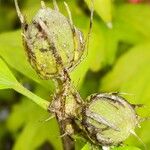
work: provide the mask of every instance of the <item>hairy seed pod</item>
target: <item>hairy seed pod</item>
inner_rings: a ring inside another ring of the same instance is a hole
[[[116,95],[117,94],[94,94],[88,98],[89,102],[87,103],[83,109],[82,120],[83,126],[86,132],[88,137],[96,144],[106,146],[117,145],[125,140],[134,130],[138,122],[137,116],[134,109],[126,100],[121,97]]]
[[[33,19],[31,23],[32,24],[27,24],[24,18],[20,12],[17,2],[16,3],[17,12],[22,24],[23,32],[23,38],[28,56],[30,62],[32,66],[43,79],[48,79],[52,77],[60,76],[62,72],[63,69],[67,69],[69,71],[75,67],[78,63],[79,62],[84,51],[84,40],[82,34],[73,24],[70,16],[69,15],[69,19],[60,13],[56,1],[54,1],[54,5],[55,7],[54,9],[48,8],[45,6],[44,2],[41,3],[42,5],[41,9],[39,10]],[[71,15],[69,11],[68,5],[65,2],[65,5],[67,9],[68,14]]]

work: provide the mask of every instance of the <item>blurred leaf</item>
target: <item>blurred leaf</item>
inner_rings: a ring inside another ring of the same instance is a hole
[[[114,12],[113,27],[111,30],[102,30],[105,31],[105,57],[105,62],[110,65],[111,65],[115,62],[116,58],[116,54],[117,50],[120,51],[120,49],[118,49],[118,46],[119,42],[122,42],[133,45],[144,42],[146,40],[150,38],[150,33],[149,35],[150,29],[150,22],[148,18],[150,17],[150,10],[149,12],[150,6],[148,5],[143,5],[137,4],[139,5],[124,4],[123,2],[123,4],[119,6],[115,6]]]
[[[71,74],[72,79],[76,86],[77,85],[81,85],[88,70],[91,69],[91,70],[96,72],[97,71],[104,67],[106,63],[106,53],[105,48],[106,44],[105,35],[105,30],[107,30],[106,27],[101,24],[100,23],[98,20],[95,20],[93,26],[92,32],[90,38],[88,50],[88,52],[85,50],[84,60],[75,68]],[[87,33],[89,27],[88,26],[89,22],[89,18],[83,15],[85,14],[80,13],[77,21],[75,17],[75,21],[77,22],[78,26],[81,26],[82,28],[83,21],[81,20],[85,20],[84,24],[85,24],[83,28],[81,30],[82,32]],[[85,28],[86,25],[86,30]],[[86,37],[86,34],[85,35]]]
[[[79,135],[74,135],[73,138],[75,142],[75,150],[80,150],[85,146],[87,142],[86,139],[85,139]]]
[[[136,147],[130,146],[119,146],[121,147],[109,148],[112,150],[141,150],[141,149]],[[91,146],[88,142],[82,149],[83,150],[91,150]],[[96,147],[94,148],[92,149],[94,150],[100,150],[100,148]],[[93,146],[94,146],[94,145],[93,144]]]
[[[124,4],[119,6],[115,8],[115,14],[113,22],[113,27],[111,30],[107,28],[97,19],[94,20],[92,33],[90,38],[89,45],[89,50],[88,55],[85,59],[77,68],[73,73],[72,73],[75,79],[80,73],[80,77],[78,77],[79,78],[74,80],[77,85],[80,79],[81,84],[82,82],[84,77],[87,72],[88,69],[91,69],[92,71],[96,71],[100,70],[106,66],[108,65],[108,66],[112,65],[116,61],[117,57],[116,53],[121,51],[118,48],[120,42],[124,42],[126,44],[133,46],[139,43],[141,43],[145,40],[148,40],[150,34],[146,34],[146,30],[150,31],[150,27],[149,24],[150,22],[148,18],[150,17],[149,6],[145,5],[128,5]],[[80,21],[81,20],[87,20],[86,18],[82,18],[78,17],[79,23]],[[143,31],[143,25],[147,29]],[[141,10],[142,10],[142,14],[138,13]],[[137,24],[138,28],[134,26]],[[145,18],[147,18],[146,21],[145,20],[144,22]],[[137,13],[140,15],[134,15],[137,14]]]
[[[119,43],[122,42],[132,45],[133,45],[144,42],[144,41],[149,40],[150,36],[149,31],[150,33],[150,20],[148,19],[150,16],[150,10],[149,12],[150,6],[148,5],[143,5],[137,4],[139,5],[124,4],[123,2],[123,4],[119,6],[115,6],[114,12],[113,27],[111,30],[109,29],[104,28],[101,24],[101,22],[99,22],[99,28],[101,28],[103,32],[103,39],[105,39],[101,41],[101,37],[100,33],[97,37],[94,37],[94,39],[98,38],[99,40],[99,45],[104,44],[104,55],[102,55],[104,61],[100,62],[103,64],[105,64],[112,65],[115,61],[117,59],[116,56],[117,51],[121,51],[118,48]],[[98,29],[97,32],[95,33],[98,33]]]
[[[8,102],[9,103],[13,101],[14,95],[15,92],[13,90],[9,89],[4,89],[2,90],[1,88],[0,93],[0,101],[3,102]]]
[[[140,112],[140,115],[145,116],[149,116],[150,110],[150,104],[149,99],[150,101],[150,95],[149,93],[150,89],[150,85],[148,84],[150,81],[150,70],[148,66],[150,63],[150,44],[148,43],[144,43],[146,44],[141,44],[136,46],[129,51],[121,57],[120,58],[117,62],[113,69],[101,80],[100,90],[103,91],[111,92],[118,91],[125,93],[133,94],[133,96],[130,95],[130,102],[136,104],[141,103],[146,105],[146,108],[142,108]],[[147,143],[147,147],[149,147],[150,145],[148,142],[150,140],[149,135],[147,138],[147,130],[150,126],[147,122],[138,132],[138,134],[143,141]],[[134,139],[134,141],[137,145],[141,144],[139,142],[135,142],[138,139]],[[129,99],[129,95],[123,96]],[[129,139],[128,143],[132,143]]]
[[[44,111],[29,101],[25,98],[23,98],[22,101],[14,106],[10,116],[9,117],[7,121],[7,126],[11,132],[16,133],[20,130],[22,132],[18,135],[17,133],[16,136],[16,141],[14,145],[13,150],[28,150],[26,149],[34,150],[36,149],[47,141],[48,141],[52,144],[55,149],[59,149],[62,150],[61,138],[59,138],[59,131],[57,123],[55,119],[51,119],[51,120],[47,122],[43,121],[45,120],[49,117],[49,113]],[[21,128],[22,130],[19,129]]]
[[[1,58],[0,59],[0,89],[12,88],[13,89],[29,98],[38,105],[46,110],[47,110],[48,106],[49,106],[49,102],[39,97],[28,90],[19,83],[8,68],[6,64],[3,62]]]
[[[144,35],[146,37],[150,37],[150,20],[148,19],[150,16],[150,5],[139,4],[137,5],[128,4],[124,5],[120,5],[122,6],[118,7],[118,11],[117,12],[115,12],[119,14],[119,18],[123,21],[124,21],[125,25],[127,24],[128,25],[134,30],[136,30],[140,33]]]
[[[0,57],[0,89],[4,89],[11,88],[16,84],[18,83],[16,79],[6,65]]]
[[[125,146],[121,147],[117,147],[112,149],[113,150],[141,150],[141,149],[136,147],[130,146]]]
[[[47,101],[38,96],[27,89],[20,84],[17,84],[17,85],[13,87],[13,89],[25,96],[32,100],[32,101],[38,105],[42,108],[46,110],[47,111],[49,105],[49,101]]]
[[[14,9],[11,9],[13,8],[7,5],[7,7],[0,4],[0,32],[1,32],[12,29],[15,25],[15,20],[16,14]]]
[[[7,120],[7,125],[8,129],[12,132],[17,132],[17,130],[23,126],[25,122],[29,117],[27,114],[28,114],[30,109],[31,109],[31,106],[29,105],[30,103],[26,98],[22,98],[22,101],[19,103],[15,104],[12,108],[11,112]]]
[[[104,23],[105,21],[110,28],[111,28],[112,16],[112,0],[98,0],[93,2],[94,4],[94,8],[95,10],[98,14],[104,21]],[[91,1],[93,0],[85,0],[89,7],[90,9],[92,6]]]
[[[91,150],[91,144],[88,143],[86,144],[85,145],[81,150]]]
[[[31,79],[39,83],[46,88],[50,90],[54,89],[53,88],[51,82],[52,81],[45,81],[40,79],[37,74],[32,68],[28,62],[27,60],[27,56],[25,56],[25,52],[23,47],[22,44],[21,35],[21,31],[14,31],[16,32],[11,32],[5,33],[0,35],[0,56],[12,67],[26,76]]]
[[[103,22],[95,14],[93,32],[92,31],[89,47],[89,52],[87,57],[71,74],[74,84],[78,85],[79,79],[81,84],[88,70],[90,69],[94,72],[100,71],[110,65],[113,68],[101,81],[100,91],[120,91],[135,94],[131,101],[135,103],[145,103],[146,105],[150,105],[149,99],[150,99],[149,93],[150,89],[150,71],[148,66],[150,63],[150,46],[149,42],[150,36],[150,5],[141,4],[135,5],[126,4],[122,1],[119,5],[114,5],[113,21],[112,20],[111,5],[111,0],[101,0],[97,1],[94,1],[95,9],[96,13],[106,22],[113,22],[113,27],[111,30],[107,28]],[[56,122],[54,120],[41,124],[37,122],[42,115],[49,115],[44,110],[40,109],[25,98],[23,98],[22,101],[14,106],[7,124],[9,129],[14,133],[13,135],[16,139],[14,148],[15,150],[30,149],[36,149],[46,141],[50,141],[53,145],[55,149],[62,149]],[[46,83],[50,81],[44,81],[40,80],[35,71],[31,67],[27,61],[22,45],[21,38],[21,31],[14,31],[16,32],[11,32],[0,35],[0,56],[6,61],[8,65],[24,75],[38,83],[48,90],[52,89],[51,83]],[[6,79],[10,82],[15,82],[19,85],[11,87],[8,83],[6,86],[6,82],[0,83],[0,89],[8,88],[12,88],[37,102],[39,98],[19,84],[18,83],[15,78],[10,72],[6,75],[0,64],[0,82]],[[67,0],[71,9],[71,10],[75,24],[82,28],[85,34],[87,31],[87,25],[89,19],[77,5],[75,0],[73,1]],[[36,0],[31,1],[27,0],[26,7],[22,8],[29,19],[31,19],[40,7],[40,2],[36,4]],[[141,139],[150,147],[149,128],[150,124],[146,122],[141,129],[137,131]],[[14,12],[8,13],[5,18],[1,17],[0,22],[3,28],[11,28],[13,25],[7,22],[11,22]],[[126,146],[126,147],[115,148],[115,150],[138,150],[138,148],[130,147]],[[132,49],[126,48],[123,54],[122,49],[119,44],[122,43],[126,46],[131,45]],[[126,142],[136,145],[141,145],[137,140],[138,139],[130,140]],[[62,1],[59,1],[59,7],[62,8],[60,12],[65,12],[64,6]],[[145,109],[141,109],[141,115],[149,115],[150,112],[145,113]],[[87,143],[83,149],[91,149]],[[89,7],[91,7],[90,0],[86,0]],[[44,108],[47,108],[49,103],[45,102]],[[93,86],[88,86],[89,90],[93,88]],[[9,78],[9,73],[11,74],[13,78]],[[2,12],[0,16],[4,16]],[[144,42],[148,40],[148,44]],[[42,88],[38,87],[43,92]],[[4,76],[1,78],[2,73]],[[120,56],[117,55],[119,52]]]
[[[101,83],[101,89],[105,91],[106,90],[118,90],[121,86],[122,88],[123,84],[128,83],[128,84],[132,82],[135,77],[139,76],[147,75],[148,77],[148,74],[142,74],[143,72],[143,70],[141,71],[142,67],[144,69],[150,62],[150,44],[142,44],[135,47],[122,56],[117,62],[112,71],[110,71],[110,73],[105,76]],[[147,67],[147,72],[150,71]],[[140,78],[144,80],[146,78]],[[139,75],[139,72],[141,72],[141,74]],[[140,79],[139,83],[141,81]],[[127,82],[128,81],[130,82]]]

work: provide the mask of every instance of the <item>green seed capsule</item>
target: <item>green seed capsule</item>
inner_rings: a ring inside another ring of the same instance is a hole
[[[89,100],[90,100],[86,105],[83,110],[83,118],[82,122],[88,137],[96,144],[106,146],[117,145],[127,139],[129,135],[133,132],[135,128],[138,123],[138,120],[135,111],[131,105],[125,100],[121,97],[114,94],[95,94],[91,96],[90,95]]]
[[[66,7],[69,15],[70,20],[66,17],[62,15],[59,11],[59,10],[55,0],[54,3],[55,8],[53,9],[47,8],[44,3],[44,2],[41,3],[42,7],[37,13],[33,19],[31,24],[27,24],[24,18],[20,12],[17,2],[15,0],[18,14],[19,17],[22,24],[23,34],[23,38],[25,45],[26,50],[28,55],[29,61],[32,66],[43,79],[48,79],[52,77],[56,77],[61,75],[61,74],[64,68],[65,69],[69,71],[75,67],[78,63],[80,61],[81,57],[83,54],[85,46],[84,45],[84,40],[81,32],[75,27],[74,26],[72,22],[68,6],[65,4]]]

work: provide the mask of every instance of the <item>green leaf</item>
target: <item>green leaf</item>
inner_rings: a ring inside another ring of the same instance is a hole
[[[112,150],[141,150],[141,149],[136,147],[130,146],[124,146],[120,147],[112,148]]]
[[[22,99],[19,103],[14,105],[11,113],[7,121],[7,126],[9,130],[10,131],[15,134],[16,134],[16,139],[13,148],[13,150],[28,150],[26,149],[34,150],[36,149],[46,142],[49,142],[55,149],[59,149],[62,150],[62,147],[61,138],[59,138],[59,129],[56,121],[54,118],[46,122],[45,120],[48,118],[49,118],[49,113],[38,107],[32,103],[26,98],[22,98]],[[19,134],[17,134],[20,128],[23,129],[19,131]]]
[[[80,150],[91,150],[91,144],[87,143],[88,144],[85,144],[83,148]]]
[[[146,37],[150,37],[150,20],[148,19],[150,16],[150,10],[149,12],[150,6],[145,4],[146,5],[142,4],[135,5],[129,4],[126,4],[119,6],[116,13],[120,15],[116,15],[124,22],[125,26],[126,24],[129,25],[130,29],[131,27],[133,31],[136,30],[140,33],[144,35]],[[128,29],[130,30],[129,27]]]
[[[150,23],[149,19],[147,19],[150,17],[149,6],[145,5],[129,5],[123,4],[119,6],[116,6],[115,11],[115,13],[113,23],[113,27],[111,30],[106,28],[102,22],[101,22],[96,18],[94,18],[92,33],[90,38],[89,45],[89,50],[88,55],[82,63],[73,71],[72,75],[76,85],[78,82],[82,83],[84,77],[87,72],[87,70],[91,69],[92,71],[96,72],[107,66],[113,65],[117,58],[117,54],[116,56],[117,51],[120,52],[119,45],[121,43],[126,43],[124,44],[133,46],[137,44],[141,43],[145,40],[146,42],[149,38],[150,33],[149,35],[150,28],[149,23]],[[82,25],[81,20],[86,20],[83,25],[87,24],[87,20],[84,16],[80,18],[81,14],[80,15],[77,19],[79,20],[79,25]],[[142,11],[142,14],[136,15],[134,15],[141,11],[140,10]],[[147,31],[143,30],[144,26],[146,30]],[[144,22],[145,19],[143,18],[147,18]],[[84,30],[85,32],[85,28],[84,26]],[[148,31],[148,35],[147,32],[145,32]]]
[[[110,148],[110,150],[140,150],[142,149],[132,146],[122,146],[118,147]],[[85,145],[82,149],[83,150],[91,150],[91,144],[88,143],[86,144]],[[93,150],[99,150],[102,148],[94,147]],[[94,146],[94,145],[93,144],[93,146]]]
[[[148,117],[150,112],[150,100],[149,102],[150,96],[149,92],[150,90],[150,85],[148,84],[150,81],[150,70],[148,66],[149,66],[150,62],[150,44],[148,43],[144,43],[146,44],[141,44],[136,46],[129,51],[121,57],[120,58],[116,63],[116,64],[112,70],[101,80],[100,91],[105,91],[110,92],[119,91],[125,93],[130,93],[122,96],[126,97],[130,102],[130,103],[139,104],[145,104],[146,106],[145,108],[141,108],[141,109],[137,111],[139,112],[140,116],[144,116]],[[149,141],[150,139],[148,135],[147,137],[147,131],[149,126],[149,122],[146,122],[143,126],[138,132],[138,136],[145,142],[143,143],[147,143],[147,147],[149,147]],[[132,143],[129,139],[128,143],[132,144],[133,143],[138,143],[135,145],[137,145],[141,144],[136,140],[138,139],[134,139]]]
[[[120,58],[117,62],[112,71],[109,72],[104,78],[101,83],[101,90],[105,91],[112,90],[117,90],[125,84],[128,83],[132,82],[133,78],[137,77],[139,74],[140,71],[142,76],[142,73],[141,69],[147,67],[147,63],[148,65],[150,62],[150,53],[149,48],[150,50],[150,44],[145,44],[147,43],[136,46],[129,51]],[[150,71],[148,68],[147,71]],[[143,75],[147,75],[148,74],[143,74]],[[140,78],[143,79],[145,78]]]
[[[7,6],[2,4],[1,2],[0,9],[0,32],[1,32],[12,29],[14,26],[16,14],[15,10],[11,7],[9,6],[11,5],[7,5]]]
[[[85,52],[84,60],[77,66],[71,74],[72,80],[74,81],[75,85],[79,85],[79,80],[81,85],[88,70],[90,69],[95,72],[98,71],[105,66],[107,60],[106,59],[106,53],[105,48],[106,44],[105,35],[105,30],[108,30],[104,26],[100,24],[100,22],[96,20],[94,23],[91,36],[89,41],[89,45],[88,52]],[[83,17],[78,20],[83,19],[81,20],[85,19],[87,22],[87,18]],[[87,32],[88,31],[84,29],[83,31]]]
[[[150,36],[150,20],[148,19],[150,16],[150,14],[149,9],[150,9],[149,5],[143,5],[137,4],[139,5],[124,4],[117,6],[116,5],[114,11],[113,28],[110,30],[106,30],[105,33],[105,58],[105,63],[109,64],[107,65],[111,65],[115,62],[116,58],[116,52],[119,51],[120,53],[119,44],[119,43],[123,43],[131,45],[131,46],[137,44],[141,43],[145,41],[149,40]],[[98,43],[101,44],[101,42]],[[134,15],[137,14],[139,15]]]
[[[53,88],[51,82],[52,81],[45,81],[40,79],[37,74],[32,68],[27,60],[27,56],[25,55],[25,51],[22,45],[21,35],[21,31],[20,30],[18,31],[5,33],[0,35],[0,55],[11,67],[15,69],[19,72],[23,74],[29,78],[40,84],[44,87],[50,90],[54,89]]]
[[[112,24],[110,24],[112,21],[112,1],[110,0],[96,0],[98,1],[94,1],[94,8],[95,10],[98,14],[104,21],[105,22],[109,25],[108,26]],[[86,0],[85,1],[88,5],[90,9],[91,7],[91,0]]]
[[[77,135],[73,135],[72,139],[73,138],[75,142],[75,150],[80,150],[85,146],[87,142],[86,139],[85,139],[79,135],[75,134]]]
[[[17,80],[16,79],[8,68],[7,66],[1,58],[0,59],[0,89],[4,89],[11,88],[16,84],[17,84]]]
[[[24,95],[30,99],[35,103],[41,107],[42,108],[46,110],[47,110],[49,106],[49,102],[41,98],[30,91],[28,90],[20,84],[17,84],[17,85],[13,87],[13,89],[20,93]]]
[[[39,97],[28,90],[19,83],[13,75],[7,66],[0,57],[0,89],[12,88],[13,89],[29,98],[38,105],[46,110],[47,110],[48,106],[49,106],[49,102]]]

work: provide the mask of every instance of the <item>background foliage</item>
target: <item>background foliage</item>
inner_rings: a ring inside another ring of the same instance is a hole
[[[149,69],[150,61],[150,5],[148,1],[139,1],[140,3],[135,4],[134,1],[120,0],[114,0],[113,3],[109,0],[95,0],[95,10],[93,30],[90,40],[88,54],[86,58],[75,70],[71,75],[72,80],[79,90],[83,98],[85,98],[92,93],[101,92],[107,92],[118,91],[128,93],[130,94],[124,96],[132,103],[140,103],[145,104],[145,107],[138,109],[138,114],[144,117],[149,115],[150,111],[150,67]],[[55,119],[45,122],[45,121],[49,116],[49,114],[41,108],[30,101],[29,99],[40,99],[40,97],[49,101],[51,100],[51,96],[54,88],[52,81],[45,81],[41,80],[30,66],[25,55],[22,44],[20,25],[16,15],[14,4],[13,0],[1,0],[0,3],[0,90],[0,117],[0,150],[42,150],[53,149],[60,150],[62,149],[61,138],[59,134],[58,126]],[[90,1],[74,0],[66,0],[70,7],[72,12],[74,24],[82,30],[84,34],[88,32],[89,13]],[[20,7],[26,16],[29,21],[40,7],[40,0],[20,0]],[[141,124],[141,128],[136,131],[138,135],[146,145],[150,149],[150,122],[146,121]],[[135,150],[144,149],[142,144],[133,135],[124,143],[131,146],[125,146],[122,148],[114,148],[114,150]],[[76,150],[82,149],[85,150],[90,149],[90,145],[83,140],[79,139],[76,143]],[[58,1],[62,13],[66,15],[66,12],[64,8],[63,1]],[[47,1],[47,5],[52,6],[51,1]],[[21,85],[27,88],[28,90],[24,89]],[[29,90],[36,94],[34,96]],[[110,22],[112,22],[112,30],[111,26]],[[20,93],[28,97],[22,96]]]

